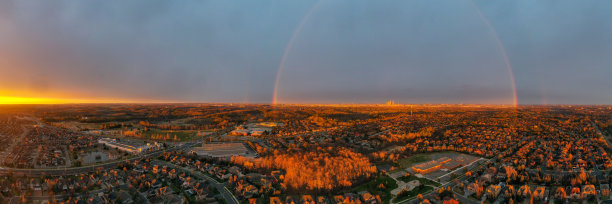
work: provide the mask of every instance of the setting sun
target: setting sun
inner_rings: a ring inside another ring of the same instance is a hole
[[[28,97],[6,96],[0,96],[0,104],[60,104],[83,103],[157,103],[162,101],[133,100],[115,99],[90,99],[68,98],[62,98],[40,97]]]
[[[243,1],[81,1],[77,0],[47,1],[0,0],[0,203],[104,203],[345,204],[405,204],[552,203],[612,203],[612,56],[612,1],[498,1],[478,0],[456,1],[369,1],[365,0]]]
[[[45,98],[40,98],[22,97],[2,96],[0,96],[0,104],[55,104],[70,103],[70,100],[65,99]]]

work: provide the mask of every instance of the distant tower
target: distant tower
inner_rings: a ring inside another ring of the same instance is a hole
[[[390,106],[394,105],[398,105],[397,104],[394,100],[389,100],[386,104],[386,105],[390,105]]]

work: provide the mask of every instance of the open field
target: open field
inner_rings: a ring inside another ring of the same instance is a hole
[[[366,191],[380,195],[382,195],[381,199],[384,203],[388,203],[391,199],[392,195],[391,194],[391,190],[397,188],[397,184],[394,179],[386,175],[379,174],[377,178],[373,180],[353,188],[345,192],[355,192]]]
[[[435,182],[430,180],[426,178],[420,178],[411,174],[412,175],[398,177],[397,179],[402,181],[406,183],[407,183],[414,180],[419,180],[419,182],[423,184],[428,185],[436,186],[436,187],[440,186],[440,183]]]
[[[430,155],[434,153],[423,153],[425,154],[420,154],[411,156],[407,158],[399,160],[398,162],[400,169],[404,169],[409,168],[416,164],[421,163],[428,161],[432,160],[431,159]]]
[[[406,192],[403,194],[401,194],[394,198],[393,201],[394,203],[409,200],[415,198],[419,194],[424,194],[434,190],[433,187],[429,186],[422,186],[414,189],[412,191]]]
[[[455,169],[462,167],[469,164],[474,161],[480,158],[478,157],[456,152],[448,151],[446,152],[438,152],[422,154],[415,155],[405,159],[401,160],[398,162],[402,168],[399,169],[404,169],[412,174],[416,174],[419,172],[414,172],[413,167],[417,165],[421,165],[427,162],[432,162],[439,159],[448,159],[449,161],[435,165],[440,165],[439,168],[436,168],[430,172],[422,174],[423,176],[430,180],[437,181],[439,182],[439,179]]]

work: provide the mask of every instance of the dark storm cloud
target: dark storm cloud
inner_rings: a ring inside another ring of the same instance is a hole
[[[231,1],[0,1],[0,89],[31,89],[41,93],[56,90],[67,90],[83,97],[99,97],[201,102],[270,102],[277,70],[289,39],[316,1]],[[469,1],[321,1],[297,35],[283,67],[278,94],[280,102],[378,103],[393,99],[408,103],[512,103],[512,84],[495,38]],[[507,51],[515,73],[520,103],[611,103],[612,49],[612,2],[606,1],[475,1],[498,34]]]

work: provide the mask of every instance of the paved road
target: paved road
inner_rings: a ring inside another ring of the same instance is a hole
[[[49,196],[47,195],[43,196],[29,196],[27,197],[28,201],[37,201],[41,202],[42,201],[49,200]],[[101,189],[99,189],[86,192],[87,195],[96,195],[99,193],[106,191],[108,189],[103,188]],[[64,197],[68,197],[71,195],[67,194],[57,194],[59,195],[54,195],[55,199],[63,199]],[[20,196],[14,196],[13,199],[15,199],[19,200],[20,198]],[[79,195],[80,197],[80,194],[76,194]]]
[[[200,144],[202,142],[190,142],[168,149],[149,153],[132,158],[123,160],[119,160],[107,163],[93,165],[91,166],[76,167],[66,168],[58,168],[36,169],[22,169],[14,168],[0,167],[0,175],[5,175],[9,172],[16,176],[20,176],[39,177],[45,175],[74,175],[76,174],[94,171],[99,168],[107,169],[108,168],[115,168],[121,163],[128,161],[138,160],[143,158],[160,156],[159,155],[166,151],[176,151],[185,150],[189,148],[194,145]]]
[[[123,162],[136,160],[147,157],[155,157],[166,151],[162,150],[150,153],[133,158],[111,162],[112,163],[99,164],[92,166],[57,169],[20,169],[0,167],[0,176],[10,172],[17,176],[26,175],[24,176],[36,177],[44,175],[72,175],[92,171],[94,171],[99,168],[115,168],[119,164]],[[222,192],[224,197],[228,202],[230,204],[239,204],[237,200],[225,186],[225,184],[220,183],[205,175],[195,172],[191,172],[196,176],[200,176],[212,181],[220,192]],[[168,151],[176,151],[185,150],[191,147],[191,146],[201,144],[201,142],[190,142],[165,150]],[[31,196],[27,199],[34,200],[47,200],[49,196]],[[106,189],[100,189],[87,192],[88,195],[96,194],[105,190]],[[55,195],[56,198],[62,198],[67,195]],[[20,197],[14,197],[13,199],[20,199]]]
[[[596,132],[598,132],[599,135],[605,140],[609,147],[612,147],[612,143],[609,140],[607,135],[602,132],[599,128],[599,126],[593,121],[591,121],[591,125],[595,128]]]
[[[222,195],[228,204],[239,204],[239,202],[237,198],[228,190],[225,183],[221,183],[210,177],[196,170],[189,168],[182,167],[168,162],[159,160],[156,160],[152,162],[153,164],[157,163],[161,165],[169,166],[169,167],[181,169],[188,172],[197,178],[201,179],[205,179],[211,182],[217,189]]]
[[[108,163],[94,164],[96,165],[78,167],[58,168],[48,168],[28,169],[24,169],[4,167],[0,167],[0,175],[5,175],[10,172],[14,175],[19,176],[39,177],[45,175],[72,175],[81,173],[94,171],[99,168],[107,169],[108,168],[114,168],[123,162],[136,160],[149,157],[154,157],[158,156],[162,153],[168,151],[175,151],[186,150],[193,146],[202,144],[203,139],[199,140],[185,143],[181,145],[168,149],[144,154],[133,158],[122,160],[113,161]],[[41,121],[35,118],[27,118],[37,123],[37,125],[41,126],[45,125]],[[25,126],[23,136],[29,131],[25,131]]]
[[[455,180],[453,180],[443,184],[439,187],[435,187],[434,190],[426,194],[423,194],[423,198],[427,198],[433,196],[437,189],[449,187],[453,188],[456,182],[452,182]],[[464,203],[477,204],[478,202],[458,194],[453,191],[452,190],[453,194],[457,195],[456,198],[462,203]],[[470,170],[474,170],[488,164],[491,160],[487,160],[481,164],[470,169]],[[409,203],[415,199],[416,199],[416,197],[408,200],[404,200],[393,204],[404,204]],[[455,179],[456,180],[460,182],[461,182],[467,179],[468,177],[464,175],[462,175]]]
[[[558,175],[564,175],[576,173],[578,171],[572,170],[567,171],[565,170],[549,170],[545,168],[542,168],[541,172],[545,174]],[[602,132],[600,130],[596,124],[592,121],[591,120],[591,124],[600,135],[606,142],[608,146],[612,147],[612,143],[609,141],[607,136]],[[593,169],[595,173],[595,176],[602,176],[605,174],[609,174],[611,170],[603,170],[596,166],[595,165]],[[582,137],[579,135],[565,132],[554,127],[547,125],[543,125],[562,133],[565,134],[571,135],[577,137]],[[525,169],[527,172],[534,173],[538,171],[536,169],[527,168]],[[592,159],[594,158],[589,158]]]

